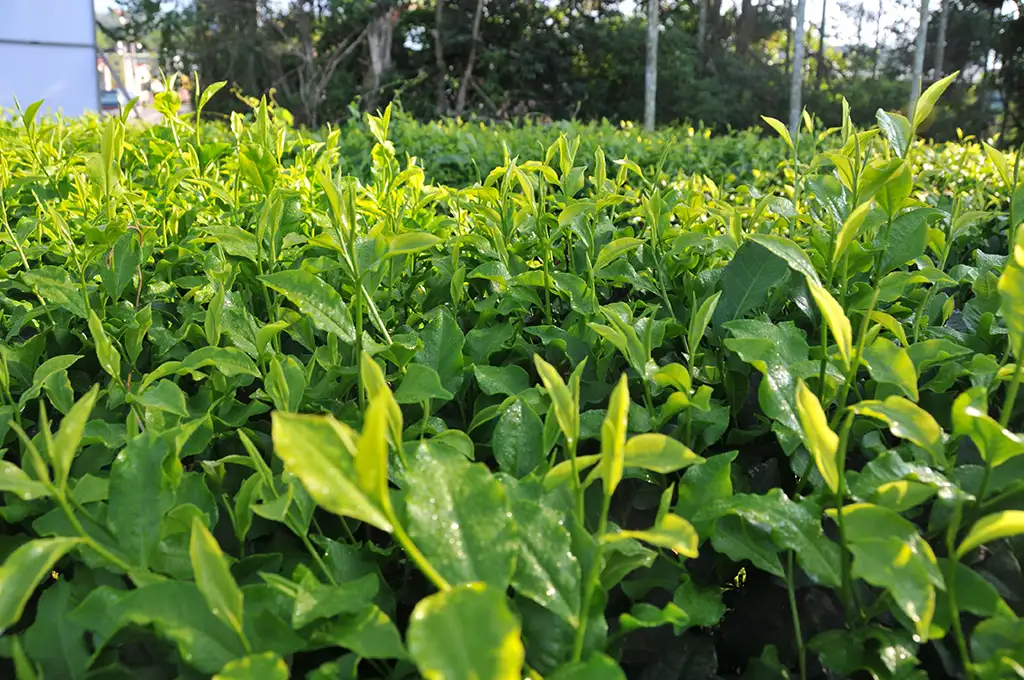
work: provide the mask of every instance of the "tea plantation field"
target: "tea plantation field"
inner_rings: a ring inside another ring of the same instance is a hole
[[[764,130],[718,136],[683,128],[645,135],[627,126],[419,124],[389,111],[337,129],[296,130],[285,111],[260,101],[248,116],[208,121],[201,110],[220,84],[197,96],[199,115],[180,118],[166,99],[164,124],[142,129],[123,116],[69,120],[39,117],[35,104],[0,127],[0,677],[20,680],[276,680],[297,679],[592,680],[1024,678],[1024,361],[1024,190],[1016,156],[971,139],[931,146],[919,134],[949,78],[927,90],[910,119],[893,112],[822,131],[808,115],[796,140],[773,118]]]

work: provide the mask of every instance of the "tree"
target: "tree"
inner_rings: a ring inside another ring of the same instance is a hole
[[[472,25],[471,46],[466,65],[457,95],[455,107],[455,115],[461,115],[464,109],[469,88],[472,81],[478,46],[480,39],[481,24],[485,0],[477,0],[476,8]]]
[[[702,61],[705,54],[708,28],[708,22],[709,0],[699,0],[699,5],[697,45],[697,50],[702,59]]]
[[[655,110],[657,86],[657,57],[659,30],[659,0],[648,0],[647,27],[646,58],[644,98],[644,127],[649,131],[654,129],[655,121]]]
[[[947,37],[950,9],[950,0],[942,0],[938,29],[935,48],[935,58],[933,70],[933,78],[937,80],[943,77],[944,58],[946,49]]]
[[[823,81],[825,70],[826,38],[827,0],[822,0],[822,8],[821,21],[819,27],[820,38],[816,71],[817,86],[820,90]]]
[[[927,29],[929,18],[929,0],[921,0],[919,21],[911,80],[911,90],[907,110],[908,117],[912,116],[921,90],[925,52],[927,40]]]
[[[433,32],[435,59],[435,65],[438,72],[436,87],[436,116],[441,117],[446,115],[448,107],[447,92],[447,66],[445,61],[442,36],[444,0],[435,0],[435,15]]]
[[[806,9],[806,0],[797,0],[795,35],[796,39],[790,85],[790,96],[789,127],[791,135],[795,137],[800,122],[802,103],[802,91],[804,72],[805,33],[804,28]]]

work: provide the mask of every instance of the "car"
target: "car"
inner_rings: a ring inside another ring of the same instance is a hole
[[[119,113],[124,105],[129,101],[123,90],[116,89],[114,90],[104,90],[100,92],[100,107],[102,112],[107,113]]]

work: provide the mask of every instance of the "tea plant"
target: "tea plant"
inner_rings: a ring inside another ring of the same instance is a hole
[[[285,112],[261,100],[228,124],[206,121],[202,108],[223,84],[203,90],[194,116],[178,117],[173,91],[158,95],[165,124],[140,130],[127,118],[37,119],[37,103],[0,126],[0,536],[0,669],[14,678],[467,678],[1009,678],[1024,675],[1024,433],[1024,228],[1019,158],[973,140],[932,148],[915,134],[952,76],[928,89],[910,118],[881,111],[871,128],[817,129],[809,116],[796,140],[781,125],[755,181],[737,185],[670,161],[645,167],[576,135],[560,135],[536,158],[508,153],[476,182],[438,185],[392,141],[391,109],[366,120],[372,139],[367,173],[358,180],[341,130],[295,131]]]

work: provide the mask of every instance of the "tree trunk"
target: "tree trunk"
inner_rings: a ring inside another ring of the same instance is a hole
[[[785,22],[786,30],[785,57],[784,56],[785,72],[789,76],[791,73],[792,46],[793,32],[792,24],[793,18],[793,7],[792,0],[786,0]]]
[[[377,107],[379,91],[383,74],[391,69],[391,51],[394,28],[398,20],[398,11],[394,9],[389,9],[373,20],[368,29],[367,38],[369,49],[370,67],[367,73],[366,92],[367,109],[371,111]]]
[[[659,30],[659,0],[648,0],[647,35],[644,98],[644,128],[649,131],[654,130],[657,81],[657,57]]]
[[[881,29],[883,10],[883,4],[884,0],[879,0],[876,22],[875,45],[874,54],[873,77],[877,78],[878,76],[879,63],[881,58]]]
[[[433,31],[433,35],[435,47],[435,65],[438,72],[436,88],[436,114],[439,118],[446,115],[448,107],[446,92],[447,68],[445,61],[441,31],[443,24],[443,10],[445,0],[435,0],[435,25]]]
[[[933,71],[933,79],[937,80],[943,78],[944,56],[946,47],[948,26],[950,10],[950,5],[949,0],[942,0],[939,23],[936,41],[935,56]]]
[[[699,13],[698,24],[697,47],[698,55],[703,59],[706,47],[708,22],[708,9],[709,0],[699,0]]]
[[[929,17],[929,0],[921,0],[920,7],[919,23],[912,74],[911,90],[907,110],[907,116],[912,122],[915,107],[920,94],[927,39],[927,29]]]
[[[797,0],[796,21],[794,32],[796,39],[790,88],[790,104],[789,127],[791,136],[796,137],[796,133],[800,123],[802,103],[803,67],[805,47],[805,33],[804,28],[806,9],[806,0]]]
[[[475,63],[477,48],[480,38],[481,23],[485,0],[478,0],[477,3],[472,28],[472,41],[469,55],[457,95],[455,109],[455,115],[461,115],[464,109]]]
[[[748,52],[752,40],[752,36],[754,25],[754,13],[753,0],[741,0],[741,12],[738,21],[736,41],[736,48],[738,53],[744,53]]]
[[[826,35],[827,0],[822,0],[822,8],[821,21],[819,27],[820,39],[816,72],[817,87],[820,89],[823,79],[825,71]]]

